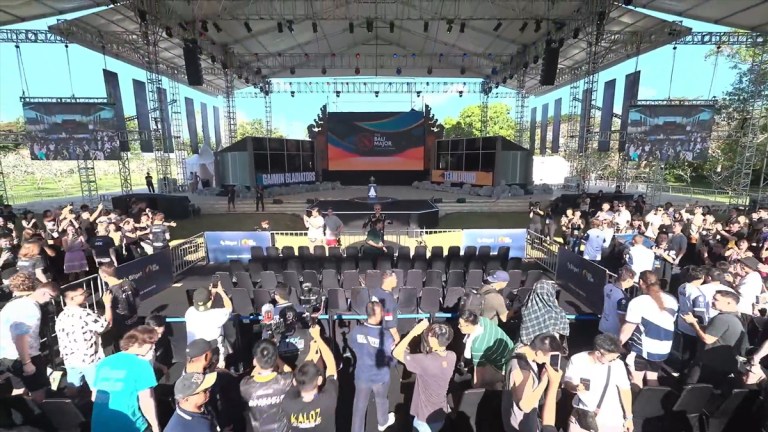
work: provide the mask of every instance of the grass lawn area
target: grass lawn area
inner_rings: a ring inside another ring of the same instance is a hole
[[[177,227],[170,229],[174,239],[184,239],[206,231],[252,231],[262,220],[266,219],[270,221],[272,229],[278,231],[305,231],[306,229],[300,217],[292,214],[279,213],[239,214],[204,214],[199,217],[177,221]],[[443,229],[481,228],[525,228],[528,224],[528,214],[515,212],[495,212],[481,213],[454,213],[441,217],[439,227]]]

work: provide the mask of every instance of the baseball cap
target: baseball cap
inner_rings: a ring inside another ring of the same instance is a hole
[[[199,311],[205,311],[209,309],[211,304],[212,296],[211,292],[209,288],[199,288],[193,292],[193,306]]]
[[[500,270],[496,270],[486,275],[486,282],[490,283],[509,282],[510,278],[508,273]]]
[[[755,271],[759,271],[760,262],[756,259],[753,257],[744,257],[739,260],[741,264]]]
[[[187,357],[191,359],[196,358],[202,356],[207,353],[213,351],[217,347],[216,343],[200,338],[194,340],[187,345],[186,352]]]
[[[216,380],[216,373],[210,373],[206,374],[200,373],[188,373],[181,376],[174,385],[175,399],[181,399],[192,396],[212,387]]]

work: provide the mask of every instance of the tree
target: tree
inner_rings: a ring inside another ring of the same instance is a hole
[[[237,125],[236,141],[248,136],[261,137],[267,136],[266,127],[262,119],[254,119],[249,121],[239,121]],[[272,137],[280,138],[284,138],[285,136],[282,132],[274,128],[273,129]]]
[[[478,137],[483,135],[481,120],[481,104],[476,104],[465,107],[459,114],[457,118],[447,117],[443,122],[445,129],[444,138]],[[507,104],[498,102],[489,104],[488,111],[488,129],[486,135],[491,136],[499,135],[514,141],[514,137],[516,128],[514,119],[510,115],[511,109]]]
[[[0,132],[15,133],[22,133],[26,131],[26,126],[24,117],[20,116],[14,120],[6,122],[0,122]],[[0,142],[0,154],[4,154],[8,152],[12,152],[24,147],[27,145],[25,140],[17,140],[13,142]]]

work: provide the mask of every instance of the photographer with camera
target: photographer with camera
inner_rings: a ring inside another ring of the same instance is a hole
[[[193,305],[185,312],[185,318],[188,344],[198,338],[216,342],[220,350],[219,367],[224,367],[225,356],[229,353],[224,342],[223,327],[229,319],[233,309],[233,305],[220,283],[218,277],[214,276],[210,287],[198,288],[193,294]],[[218,308],[212,308],[213,301],[216,294],[221,298],[224,307]]]
[[[528,230],[540,235],[542,234],[542,217],[546,214],[540,208],[540,202],[536,201],[537,202],[529,202],[529,216],[530,220]]]

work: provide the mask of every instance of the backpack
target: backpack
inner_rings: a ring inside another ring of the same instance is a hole
[[[153,224],[150,228],[149,236],[153,247],[165,247],[167,244],[166,233],[166,229],[164,225],[160,224]]]
[[[459,311],[462,312],[466,310],[472,311],[481,316],[484,308],[485,297],[489,294],[496,292],[493,290],[487,290],[481,293],[478,289],[471,288],[461,298],[459,305]]]

